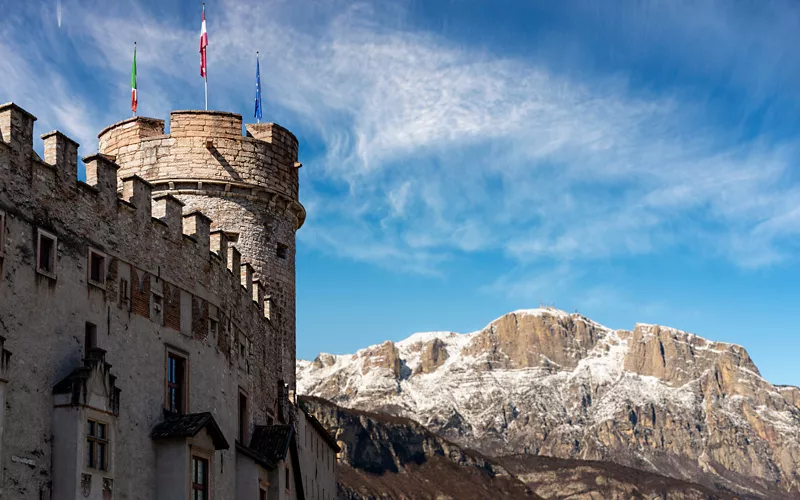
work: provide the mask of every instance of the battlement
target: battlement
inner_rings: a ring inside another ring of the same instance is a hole
[[[33,151],[32,133],[35,117],[12,103],[0,105],[0,177],[3,187],[0,191],[0,209],[6,213],[11,227],[31,227],[13,238],[20,246],[39,228],[58,237],[58,258],[80,262],[86,259],[90,248],[107,254],[109,281],[122,262],[136,272],[136,282],[162,281],[172,289],[186,291],[202,305],[191,311],[202,319],[208,318],[210,305],[224,312],[243,331],[271,332],[265,300],[269,300],[262,284],[253,280],[252,263],[242,261],[240,251],[231,244],[235,234],[222,228],[212,231],[213,220],[198,210],[184,213],[184,204],[169,192],[158,192],[154,184],[135,174],[122,175],[123,168],[109,155],[98,153],[83,158],[87,170],[86,182],[77,181],[78,144],[57,130],[43,135],[44,160]],[[146,138],[163,137],[163,121],[137,118],[118,123],[100,134],[107,141],[117,141],[118,151]],[[237,120],[241,136],[241,118],[236,115],[214,113],[229,124],[232,135]],[[114,300],[117,284],[111,283],[97,293],[107,294],[107,300]],[[31,260],[30,273],[37,269],[32,260],[35,249],[30,247],[23,258]],[[172,116],[180,120],[194,112],[178,112]],[[15,246],[7,251],[7,255],[20,251]],[[51,280],[57,282],[59,273],[55,273]],[[171,326],[166,317],[164,326]]]

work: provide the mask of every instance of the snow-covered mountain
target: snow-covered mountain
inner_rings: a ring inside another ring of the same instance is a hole
[[[511,312],[474,333],[434,332],[418,333],[398,343],[387,342],[347,355],[320,354],[313,362],[298,360],[297,392],[324,398],[343,406],[410,417],[450,440],[493,456],[522,453],[614,462],[712,486],[768,497],[800,497],[800,388],[773,385],[763,379],[743,347],[709,340],[670,328],[639,323],[632,331],[609,329],[582,316],[553,309],[534,309]]]

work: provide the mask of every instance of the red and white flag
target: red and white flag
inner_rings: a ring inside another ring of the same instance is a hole
[[[207,75],[207,67],[206,50],[208,43],[208,37],[206,28],[205,11],[205,4],[203,4],[202,20],[202,24],[200,38],[200,53],[201,57],[200,72],[201,77],[205,78]]]

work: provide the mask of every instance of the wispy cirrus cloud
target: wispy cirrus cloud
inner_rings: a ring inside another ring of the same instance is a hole
[[[789,238],[800,231],[800,186],[791,171],[798,157],[793,134],[747,133],[721,125],[709,100],[680,88],[644,89],[632,84],[624,73],[576,73],[554,70],[547,58],[529,59],[471,47],[412,27],[386,22],[380,6],[313,3],[313,27],[291,28],[298,11],[286,2],[221,2],[209,20],[212,100],[217,107],[246,110],[252,94],[252,54],[257,48],[262,54],[262,77],[271,110],[301,135],[322,146],[303,170],[303,200],[309,207],[309,219],[299,238],[317,250],[400,270],[435,274],[455,255],[490,251],[523,266],[545,259],[566,263],[661,253],[680,249],[750,267],[766,266],[787,260],[798,245]],[[131,40],[139,39],[143,108],[158,116],[200,100],[196,74],[196,28],[178,22],[178,14],[158,16],[143,7],[102,10],[74,3],[69,7],[86,24],[67,33],[87,64],[107,71],[100,80],[121,94],[125,90]],[[736,42],[736,23],[748,20],[739,10],[717,17],[718,5],[702,1],[696,16],[685,16],[689,5],[649,1],[647,8],[583,13],[598,23],[614,22],[630,28],[623,36],[642,43],[650,35],[652,49],[696,65],[690,44],[666,45],[669,38],[710,40],[707,59],[721,67],[734,56],[725,47],[748,45],[747,57],[759,61],[760,73],[774,76],[785,52],[777,37],[791,26],[784,21],[776,29],[759,16],[751,22],[756,33]],[[83,136],[109,118],[84,94],[80,100],[66,91],[57,92],[52,115]],[[733,83],[771,93],[770,86],[737,68]],[[30,66],[23,75],[14,63],[12,81],[32,79]],[[2,93],[20,92],[21,85],[0,83]],[[664,23],[645,34],[647,23],[658,16]],[[20,53],[21,46],[8,45],[6,51]],[[795,76],[797,64],[786,69]],[[648,56],[634,51],[632,58]]]

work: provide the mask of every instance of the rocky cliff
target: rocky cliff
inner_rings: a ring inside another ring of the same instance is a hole
[[[300,404],[316,417],[337,440],[342,448],[337,471],[339,479],[338,498],[352,500],[387,498],[404,499],[433,499],[456,498],[465,500],[494,498],[525,499],[534,500],[538,498],[526,485],[509,473],[502,467],[476,452],[471,451],[437,436],[416,422],[408,419],[341,408],[322,399],[301,397]]]
[[[632,330],[611,330],[582,316],[551,309],[533,309],[506,314],[475,333],[432,332],[416,334],[398,343],[387,342],[349,355],[321,355],[312,362],[298,361],[298,392],[330,399],[340,405],[413,418],[443,437],[494,456],[524,454],[613,462],[720,489],[771,498],[800,498],[800,389],[773,385],[763,379],[745,350],[741,346],[711,341],[672,328],[639,324]]]
[[[612,464],[526,455],[490,458],[445,440],[409,419],[342,408],[320,398],[301,397],[300,402],[310,413],[314,414],[342,446],[341,462],[336,466],[339,479],[338,498],[345,500],[400,499],[488,499],[503,498],[516,499],[625,500],[636,499],[659,500],[726,500],[736,498],[724,492],[713,491],[704,487]]]

